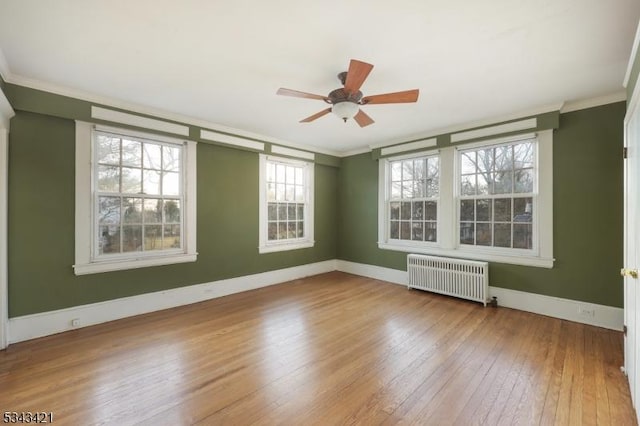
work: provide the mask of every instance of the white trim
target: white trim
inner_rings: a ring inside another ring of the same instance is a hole
[[[181,145],[188,141],[186,138],[179,138],[156,134],[152,134],[147,131],[138,131],[116,127],[97,124],[94,125],[92,125],[95,130],[122,136],[134,137],[155,142],[165,142],[170,144]]]
[[[8,313],[8,240],[7,234],[8,230],[8,128],[3,128],[0,124],[0,349],[6,348],[8,341],[7,335]]]
[[[431,138],[464,131],[478,127],[493,125],[507,121],[516,120],[521,119],[525,117],[560,111],[564,103],[556,103],[558,104],[549,105],[528,110],[496,117],[458,124],[438,129],[422,134],[417,134],[410,137],[405,137],[401,140],[397,140],[376,144],[369,145],[370,149],[380,148],[404,142],[407,140],[413,140]]]
[[[196,215],[197,179],[196,142],[179,140],[160,136],[160,141],[185,144],[183,164],[184,180],[183,232],[184,246],[179,253],[160,253],[156,255],[141,255],[136,258],[133,252],[132,257],[104,260],[92,260],[94,228],[92,221],[93,196],[92,187],[92,160],[93,128],[115,132],[119,134],[130,135],[153,140],[158,139],[155,135],[101,126],[95,126],[91,123],[76,121],[75,160],[76,169],[75,178],[75,262],[73,266],[75,275],[81,275],[130,269],[196,261],[197,257]]]
[[[623,83],[623,87],[627,88],[630,78],[632,69],[634,64],[634,60],[638,51],[640,43],[640,21],[636,30],[636,31],[630,55],[626,72],[624,78]]]
[[[371,152],[372,150],[371,148],[367,147],[363,147],[361,148],[357,148],[352,150],[344,151],[340,152],[338,156],[342,158]]]
[[[285,155],[298,158],[301,158],[314,161],[315,157],[314,153],[297,150],[283,147],[275,145],[271,145],[271,153],[276,154]]]
[[[264,143],[251,140],[235,136],[224,134],[218,132],[207,130],[201,129],[199,138],[216,142],[221,142],[225,144],[247,148],[260,151],[264,151]]]
[[[384,156],[393,154],[398,153],[425,148],[433,147],[437,145],[437,138],[429,138],[431,139],[426,139],[409,143],[382,148],[380,152],[380,155]]]
[[[451,143],[455,143],[467,140],[490,136],[523,130],[534,129],[537,125],[537,118],[532,118],[508,123],[462,132],[451,134]]]
[[[6,83],[7,79],[11,76],[11,74],[8,63],[4,54],[4,53],[0,47],[0,78],[1,76]]]
[[[5,128],[8,132],[10,125],[9,123],[11,118],[16,114],[3,92],[0,89],[0,128]]]
[[[88,326],[133,316],[195,303],[298,279],[314,275],[330,272],[336,269],[334,260],[320,262],[261,273],[161,291],[47,312],[11,318],[9,322],[9,343],[15,343],[66,331],[75,328]],[[79,320],[79,325],[74,327],[71,322],[75,319]]]
[[[564,104],[564,105],[560,111],[560,113],[564,113],[576,111],[623,101],[627,100],[626,91],[623,90],[618,92],[610,94],[592,98],[568,102]]]
[[[107,106],[126,110],[136,113],[150,115],[163,119],[175,121],[190,125],[196,126],[251,139],[261,140],[266,142],[303,149],[334,156],[340,156],[340,152],[283,140],[239,129],[226,126],[208,121],[170,112],[164,110],[91,93],[79,90],[10,73],[7,73],[4,79],[8,83],[56,94]]]
[[[314,233],[314,199],[315,195],[314,186],[314,178],[315,172],[314,163],[277,157],[269,156],[265,154],[259,154],[259,227],[258,250],[259,254],[301,249],[315,246]],[[268,241],[268,214],[266,182],[267,170],[267,161],[275,161],[304,167],[305,191],[306,191],[305,200],[306,207],[304,214],[304,223],[305,237],[300,239],[277,241]]]
[[[182,125],[141,116],[108,109],[95,106],[91,106],[91,118],[98,119],[153,130],[169,133],[176,134],[187,137],[189,136],[189,127]]]
[[[544,295],[490,286],[489,291],[491,297],[497,297],[499,306],[581,323],[616,330],[622,330],[624,313],[622,308],[615,307]],[[409,283],[406,271],[340,260],[336,260],[336,267],[338,271],[360,275],[405,286]]]
[[[457,150],[462,151],[471,150],[487,146],[494,146],[502,144],[508,144],[535,138],[539,135],[536,133],[527,133],[525,134],[519,134],[505,137],[501,137],[484,140],[461,145],[456,145],[454,148]]]

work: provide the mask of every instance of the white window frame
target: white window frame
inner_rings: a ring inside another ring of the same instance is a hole
[[[76,121],[76,168],[75,255],[74,274],[80,275],[189,262],[197,261],[196,239],[196,142],[125,129],[106,126],[98,126],[91,123]],[[184,204],[181,208],[183,248],[176,250],[170,250],[159,252],[135,252],[110,256],[96,256],[97,244],[94,237],[97,224],[94,219],[94,204],[96,200],[95,187],[94,131],[103,131],[170,144],[184,145],[182,164],[184,180],[183,184]]]
[[[379,159],[378,212],[378,247],[382,249],[414,253],[418,253],[503,263],[548,268],[552,268],[554,263],[553,252],[553,129],[533,133],[492,139],[474,143],[445,147],[438,150],[440,157],[440,194],[438,206],[438,243],[418,243],[411,241],[390,240],[387,208],[390,174],[389,165],[391,161],[409,157],[406,155]],[[459,150],[510,143],[533,138],[537,138],[537,152],[535,168],[537,169],[537,195],[534,207],[534,250],[510,249],[461,245],[459,241],[459,178],[458,174],[459,160]],[[410,154],[416,157],[433,154],[432,150]]]
[[[259,244],[258,249],[259,253],[267,253],[307,248],[313,247],[315,243],[314,238],[314,163],[263,154],[259,154]],[[280,163],[293,165],[298,167],[303,166],[303,170],[305,185],[305,190],[304,237],[274,241],[268,241],[268,212],[267,189],[267,161],[272,161]]]

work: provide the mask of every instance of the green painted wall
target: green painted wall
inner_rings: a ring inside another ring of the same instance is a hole
[[[337,244],[338,170],[332,167],[315,164],[315,248],[258,255],[258,154],[211,144],[198,143],[198,261],[191,263],[81,276],[75,276],[71,266],[74,262],[74,191],[75,125],[71,119],[18,110],[11,122],[9,169],[9,316],[13,317],[178,287],[278,269],[336,258]]]
[[[561,114],[559,128],[554,131],[554,256],[557,260],[553,269],[536,268],[492,263],[490,267],[490,285],[541,294],[619,307],[623,304],[622,281],[619,275],[623,252],[623,165],[621,156],[625,102]],[[339,175],[340,187],[339,203],[340,209],[338,259],[406,270],[406,253],[377,249],[377,210],[378,164],[368,153],[342,159]]]

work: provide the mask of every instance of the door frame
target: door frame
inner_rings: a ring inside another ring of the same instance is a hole
[[[1,89],[0,92],[0,350],[8,347],[8,235],[8,152],[10,120],[15,114],[15,113]]]

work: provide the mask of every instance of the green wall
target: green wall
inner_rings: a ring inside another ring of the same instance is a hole
[[[316,163],[315,172],[315,248],[267,254],[258,254],[258,153],[201,143],[197,147],[198,163],[197,241],[198,261],[190,263],[80,276],[75,276],[72,269],[74,261],[75,124],[71,119],[18,110],[11,122],[9,169],[9,316],[13,317],[234,277],[337,258],[337,247],[338,169]]]
[[[623,237],[623,165],[621,156],[625,102],[607,105],[560,115],[559,129],[554,130],[554,255],[556,262],[552,269],[537,268],[494,263],[490,263],[490,285],[541,294],[619,307],[623,304],[622,281],[618,273],[622,263]],[[398,269],[406,270],[406,253],[377,249],[377,211],[378,165],[370,153],[342,158],[339,175],[340,187],[339,202],[340,210],[338,259]]]

